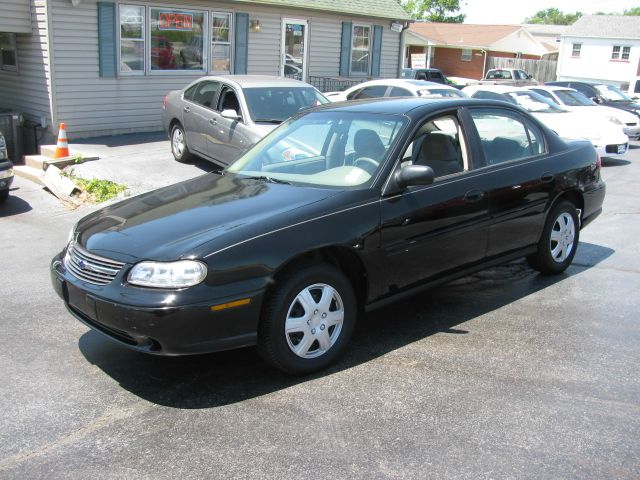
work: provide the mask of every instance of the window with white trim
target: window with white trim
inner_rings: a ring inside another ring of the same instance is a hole
[[[144,57],[145,33],[144,23],[145,10],[144,6],[128,5],[121,4],[119,7],[120,29],[120,73],[144,73],[145,67]]]
[[[212,72],[231,73],[231,13],[219,12],[213,12],[211,19],[211,28],[212,32],[211,39],[211,64],[210,69]]]
[[[368,75],[370,70],[371,29],[371,25],[366,25],[354,24],[352,27],[352,41],[350,73],[354,75]]]
[[[461,61],[463,61],[470,62],[472,59],[472,49],[462,49],[461,52]]]
[[[611,60],[619,60],[628,61],[630,57],[630,46],[614,45],[612,49]]]
[[[232,73],[232,36],[233,14],[229,12],[208,11],[185,8],[118,4],[118,15],[119,75],[136,75],[171,73]]]
[[[17,57],[16,36],[12,33],[0,33],[0,70],[17,71]]]
[[[573,43],[572,46],[572,52],[571,56],[574,57],[580,57],[581,55],[581,48],[582,44],[580,43]]]

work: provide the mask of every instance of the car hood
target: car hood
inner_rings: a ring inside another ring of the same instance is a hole
[[[582,115],[578,112],[548,113],[532,112],[533,115],[548,127],[555,131],[561,137],[567,139],[585,139],[596,143],[619,144],[628,142],[628,137],[622,132],[622,128],[615,125],[603,118],[598,118],[588,115]]]
[[[340,192],[338,191],[269,183],[263,180],[255,180],[228,174],[223,176],[212,173],[135,197],[97,211],[79,221],[76,227],[76,241],[86,249],[96,254],[125,262],[134,262],[143,259],[165,261],[183,258],[195,258],[266,232],[286,226],[298,220],[303,207],[319,203]]]
[[[628,111],[616,108],[601,105],[593,106],[569,106],[563,105],[563,107],[571,111],[578,112],[582,114],[592,115],[598,117],[612,117],[616,118],[623,123],[637,123],[638,119],[635,115]]]

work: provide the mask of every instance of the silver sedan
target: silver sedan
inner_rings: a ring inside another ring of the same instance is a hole
[[[203,76],[183,89],[169,92],[163,99],[163,128],[168,133],[174,158],[180,162],[189,161],[194,154],[222,165],[228,165],[274,128],[292,115],[307,108],[329,102],[320,92],[309,84],[291,79],[275,77],[250,75]]]

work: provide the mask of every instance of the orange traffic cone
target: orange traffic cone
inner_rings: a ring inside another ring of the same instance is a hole
[[[65,123],[61,123],[59,129],[56,150],[53,158],[61,158],[70,156],[68,145],[68,141],[66,131],[66,127]]]

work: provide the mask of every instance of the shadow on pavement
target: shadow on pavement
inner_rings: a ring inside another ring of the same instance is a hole
[[[523,259],[483,271],[390,305],[362,316],[347,352],[336,364],[327,370],[305,377],[290,377],[268,366],[259,358],[254,349],[246,349],[189,357],[158,357],[132,351],[115,343],[94,331],[87,332],[79,339],[79,348],[87,360],[101,369],[127,390],[144,399],[157,404],[184,409],[201,409],[227,405],[263,395],[360,365],[397,349],[438,333],[465,334],[467,330],[455,327],[583,272],[612,255],[614,250],[599,245],[580,243],[575,265],[559,276],[541,276],[528,267]]]
[[[73,140],[72,144],[83,145],[81,144],[92,145],[103,145],[107,147],[118,147],[136,145],[142,145],[148,143],[153,143],[161,141],[168,140],[166,133],[162,131],[158,131],[156,132],[134,133],[109,136],[96,137],[84,139]]]
[[[25,213],[30,211],[33,209],[29,203],[22,199],[13,195],[13,191],[19,189],[11,189],[9,195],[7,199],[4,203],[0,204],[0,218]]]
[[[631,162],[627,160],[621,159],[606,158],[602,158],[602,165],[605,167],[609,167],[626,166],[631,164]]]

